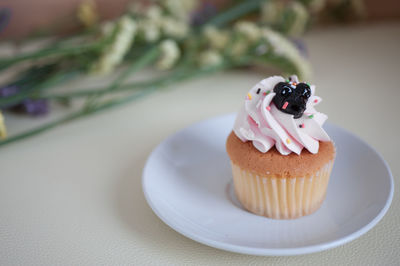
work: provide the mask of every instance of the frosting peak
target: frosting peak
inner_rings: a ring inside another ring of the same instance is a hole
[[[277,150],[283,155],[287,155],[293,152],[299,155],[304,147],[313,154],[317,153],[319,148],[319,141],[330,141],[329,137],[322,127],[328,116],[318,112],[313,108],[323,100],[319,97],[314,95],[316,86],[305,83],[299,83],[297,76],[291,76],[288,81],[279,76],[272,76],[257,83],[248,93],[244,104],[239,112],[235,122],[234,129],[235,134],[243,141],[252,141],[255,148],[264,153],[270,149],[275,145]]]

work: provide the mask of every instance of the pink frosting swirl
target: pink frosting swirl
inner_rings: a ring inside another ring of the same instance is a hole
[[[279,110],[272,101],[275,95],[273,89],[277,83],[286,81],[282,76],[273,76],[259,82],[249,91],[244,104],[237,116],[234,126],[234,132],[243,142],[252,141],[253,145],[261,152],[265,153],[275,145],[277,150],[283,155],[287,155],[293,152],[299,155],[304,147],[313,154],[318,153],[319,145],[319,141],[330,141],[329,137],[322,127],[327,118],[325,114],[317,112],[314,107],[323,100],[319,97],[314,95],[315,91],[315,86],[311,84],[311,97],[307,100],[306,110],[300,118],[294,119],[294,115],[285,113]],[[292,76],[291,80],[298,81],[296,76]]]

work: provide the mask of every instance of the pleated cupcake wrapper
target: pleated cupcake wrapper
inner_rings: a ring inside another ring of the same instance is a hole
[[[305,177],[282,178],[271,175],[260,176],[247,171],[232,163],[232,168],[236,195],[243,206],[248,210],[253,213],[276,219],[292,219],[307,215],[312,213],[318,209],[324,200],[329,179],[333,164],[333,159],[313,175]]]

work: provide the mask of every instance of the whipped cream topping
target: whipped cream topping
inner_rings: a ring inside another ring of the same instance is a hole
[[[315,91],[315,86],[311,84],[311,95],[307,101],[305,110],[301,117],[295,119],[293,114],[285,113],[278,109],[272,101],[275,95],[274,88],[279,82],[285,82],[284,78],[280,76],[272,76],[257,83],[248,93],[244,104],[238,114],[234,126],[234,132],[243,142],[252,141],[254,147],[264,154],[275,145],[276,149],[283,155],[287,155],[293,152],[299,155],[304,147],[313,154],[318,153],[319,145],[319,141],[330,141],[329,137],[322,127],[327,118],[325,114],[316,111],[314,107],[323,100],[319,97],[314,95]],[[291,76],[290,79],[294,84],[298,83],[297,76]]]

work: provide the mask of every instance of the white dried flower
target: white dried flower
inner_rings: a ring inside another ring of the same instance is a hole
[[[295,67],[298,71],[301,78],[305,80],[309,79],[311,75],[311,67],[308,61],[302,56],[297,48],[288,40],[280,34],[270,29],[271,28],[264,27],[262,30],[262,34],[265,39],[271,46],[274,52],[274,53],[287,59],[294,64]]]
[[[166,70],[171,69],[179,59],[181,53],[179,48],[176,42],[170,39],[168,39],[163,41],[160,45],[160,49],[161,55],[156,65],[158,69]]]
[[[162,20],[161,28],[166,36],[176,38],[182,38],[186,36],[189,30],[189,27],[187,23],[170,17],[164,17]]]
[[[142,2],[138,1],[134,1],[130,3],[129,4],[127,9],[130,13],[135,14],[141,14],[144,10],[144,4],[143,6]]]
[[[163,0],[161,3],[172,16],[180,20],[184,21],[188,21],[191,14],[197,6],[198,2],[197,0]]]
[[[211,50],[207,50],[200,53],[199,58],[199,65],[202,67],[208,67],[220,65],[223,61],[223,57],[222,56],[218,51],[210,49]]]
[[[287,34],[293,36],[300,36],[305,30],[309,17],[308,11],[306,9],[302,3],[295,1],[293,2],[292,2],[289,8],[289,10],[293,13],[294,19],[289,28]]]
[[[234,57],[238,57],[242,56],[247,53],[251,45],[255,43],[260,40],[262,35],[261,30],[255,23],[246,21],[237,22],[234,26],[234,29],[237,34],[238,38],[234,39],[230,50],[230,54]]]
[[[253,43],[257,41],[261,38],[261,31],[260,29],[255,23],[246,21],[240,21],[236,23],[234,27],[237,32],[241,34],[251,43]]]
[[[96,73],[102,74],[107,73],[113,70],[123,59],[125,55],[128,51],[134,38],[137,29],[136,22],[128,16],[123,16],[117,23],[117,27],[118,27],[116,35],[112,43],[106,48],[98,61],[94,65],[92,71]]]
[[[139,20],[139,31],[143,34],[145,41],[153,42],[160,39],[161,35],[168,37],[175,38],[179,39],[184,37],[188,34],[189,30],[188,17],[190,13],[185,6],[186,1],[174,0],[162,0],[160,2],[161,6],[157,4],[153,4],[145,9],[143,7],[139,15],[143,15],[143,18]],[[183,17],[179,15],[182,11],[187,17]],[[136,6],[135,9],[139,9]]]
[[[225,31],[222,31],[218,29],[214,26],[206,26],[203,32],[204,35],[206,39],[209,43],[210,47],[219,50],[221,50],[225,48],[229,41],[229,32]]]
[[[103,23],[100,28],[101,30],[101,32],[103,36],[107,37],[111,35],[116,25],[115,22],[111,21],[107,21]]]
[[[7,134],[6,127],[4,122],[4,118],[0,110],[0,139],[2,139],[6,138]]]
[[[249,42],[246,40],[242,38],[235,40],[233,44],[232,45],[230,52],[233,57],[239,57],[243,55],[248,52],[249,46]]]
[[[148,42],[153,42],[157,41],[160,37],[161,33],[160,28],[153,20],[143,19],[138,22],[138,31],[143,35],[144,39]]]
[[[162,17],[162,10],[159,6],[155,5],[151,5],[153,6],[148,7],[145,13],[145,16],[149,19],[155,21],[160,21]]]
[[[281,14],[283,10],[284,6],[282,5],[284,5],[281,1],[271,0],[262,4],[261,11],[261,21],[270,25],[275,23],[281,18]]]

